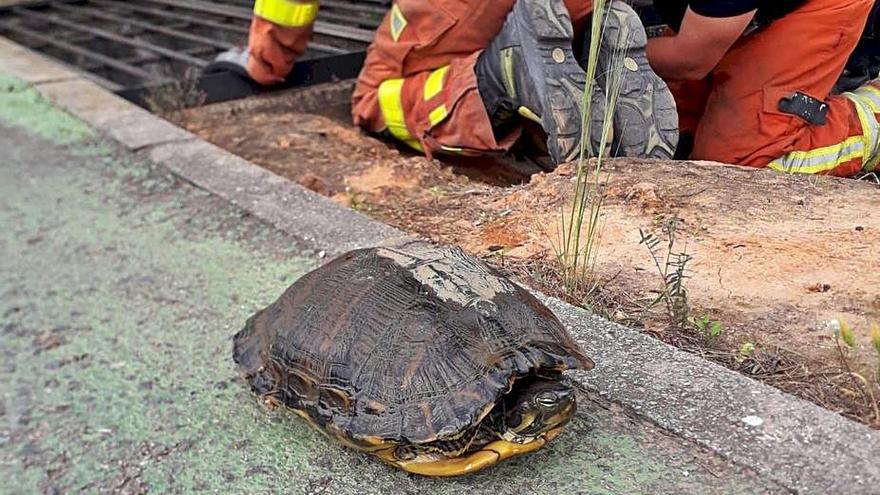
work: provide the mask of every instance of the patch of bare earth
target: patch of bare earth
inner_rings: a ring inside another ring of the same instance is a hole
[[[880,322],[880,188],[866,181],[799,176],[706,163],[617,160],[607,162],[602,236],[597,271],[601,289],[585,300],[562,294],[555,264],[554,245],[561,209],[569,205],[574,175],[572,165],[530,177],[503,167],[491,158],[445,163],[400,151],[343,123],[347,84],[300,93],[289,93],[189,110],[169,117],[203,138],[328,197],[392,225],[438,241],[458,244],[544,291],[584,304],[607,316],[860,421],[880,427],[864,387],[846,371],[827,323],[842,316],[853,325],[859,351],[846,351],[856,370],[869,377],[878,366],[868,335],[869,322]],[[697,328],[672,324],[662,306],[648,307],[664,285],[646,247],[640,243],[640,229],[661,235],[662,227],[672,217],[680,219],[675,251],[685,251],[693,257],[687,268],[686,286],[692,316],[722,322],[724,331],[712,338]],[[744,343],[756,346],[754,353],[741,353]]]

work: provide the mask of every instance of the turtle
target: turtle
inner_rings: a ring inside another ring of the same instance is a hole
[[[409,239],[350,251],[299,278],[275,302],[254,314],[233,338],[233,358],[245,380],[268,406],[284,405],[323,432],[348,447],[373,454],[385,462],[409,472],[429,476],[455,476],[476,472],[510,457],[535,451],[557,436],[576,411],[575,388],[564,371],[574,369],[590,370],[594,365],[552,312],[528,291],[462,248]]]

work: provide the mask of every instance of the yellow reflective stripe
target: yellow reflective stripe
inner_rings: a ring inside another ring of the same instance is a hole
[[[862,167],[863,170],[867,168],[873,170],[875,167],[880,156],[877,149],[878,145],[878,135],[880,135],[880,130],[873,110],[866,110],[858,103],[855,105],[862,129],[862,137],[865,144],[866,153],[865,151]]]
[[[513,62],[513,48],[506,48],[500,51],[502,74],[502,80],[505,90],[510,97],[516,99],[517,97],[517,93],[515,85]]]
[[[791,152],[770,163],[768,167],[775,170],[796,173],[807,173],[812,174],[830,170],[842,164],[855,158],[864,157],[865,148],[862,136],[853,136],[841,143],[808,151],[797,151]]]
[[[424,100],[427,101],[435,97],[442,91],[444,82],[445,76],[449,69],[448,65],[433,71],[426,80],[424,87]]]
[[[464,152],[464,149],[460,147],[453,147],[449,146],[441,145],[441,149],[446,152],[457,154],[460,154]]]
[[[850,93],[843,93],[854,103],[863,133],[862,137],[865,144],[866,150],[862,171],[873,171],[880,160],[880,124],[877,120],[877,114],[880,107],[880,90],[870,85],[866,85]]]
[[[422,151],[421,145],[412,135],[406,126],[404,112],[401,100],[401,91],[404,83],[404,79],[390,79],[381,83],[378,89],[378,96],[379,104],[385,123],[387,129],[394,137],[417,150]]]
[[[867,84],[851,92],[843,93],[851,99],[859,99],[868,106],[872,113],[880,113],[880,89],[870,84]]]
[[[448,116],[448,112],[447,108],[445,104],[442,104],[429,113],[429,118],[430,126],[433,127],[441,122]]]
[[[273,23],[287,27],[301,27],[311,25],[314,21],[317,15],[319,9],[319,5],[317,1],[306,3],[298,3],[287,0],[256,0],[254,6],[254,14]]]
[[[390,23],[390,32],[392,39],[396,42],[398,41],[403,31],[406,27],[408,23],[397,3],[395,2],[391,8]]]
[[[857,158],[863,158],[865,154],[865,145],[863,136],[853,136],[840,143],[808,151],[793,151],[770,163],[768,167],[774,170],[795,173],[813,174],[830,170],[842,164]]]
[[[542,124],[542,118],[536,114],[530,109],[524,106],[520,106],[517,110],[519,115],[523,117],[533,121],[539,124]]]

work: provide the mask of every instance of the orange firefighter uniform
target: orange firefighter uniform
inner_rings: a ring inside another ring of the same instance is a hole
[[[829,95],[861,35],[873,0],[806,0],[801,6],[772,23],[740,38],[704,81],[669,82],[678,106],[681,132],[694,134],[693,158],[801,173],[818,173],[845,176],[876,170],[880,157],[880,83],[875,82],[843,95]],[[396,0],[376,33],[352,99],[354,123],[372,132],[386,132],[424,153],[506,150],[517,137],[516,133],[496,139],[477,88],[474,65],[480,53],[499,32],[515,0],[462,0],[456,1]],[[290,71],[294,61],[305,49],[319,3],[297,0],[257,0],[251,30],[249,72],[257,82],[275,83]],[[825,120],[821,125],[780,109],[780,102],[798,91],[828,105]],[[582,31],[592,7],[590,0],[565,0],[577,33]]]
[[[704,81],[669,83],[678,105],[681,134],[691,133],[694,139],[693,158],[799,173],[817,173],[844,176],[875,170],[880,156],[878,148],[878,114],[880,110],[880,88],[874,83],[842,95],[829,95],[862,34],[873,0],[808,0],[795,10],[770,24],[740,38]],[[780,102],[796,93],[800,92],[827,105],[825,123],[813,123],[802,117],[780,109]]]
[[[516,0],[462,0],[456,1],[396,0],[378,29],[357,82],[352,101],[354,123],[371,132],[387,132],[397,139],[429,155],[439,152],[459,153],[507,150],[519,136],[516,131],[496,141],[485,106],[478,92],[474,66],[480,53],[500,31]],[[254,79],[263,83],[276,82],[291,70],[294,59],[304,51],[318,3],[301,3],[288,0],[258,0],[251,28],[249,72]],[[582,32],[591,9],[591,0],[564,0],[576,32]]]

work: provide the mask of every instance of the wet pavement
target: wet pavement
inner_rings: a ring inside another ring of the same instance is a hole
[[[267,411],[237,378],[231,362],[231,337],[251,313],[267,303],[318,261],[314,255],[298,249],[292,239],[237,208],[102,140],[83,124],[46,104],[21,82],[0,76],[0,435],[0,493],[124,492],[315,493],[439,493],[732,494],[789,493],[771,482],[625,413],[620,407],[583,392],[577,417],[563,435],[544,450],[467,478],[439,480],[416,477],[392,469],[368,456],[339,447],[289,413]]]

